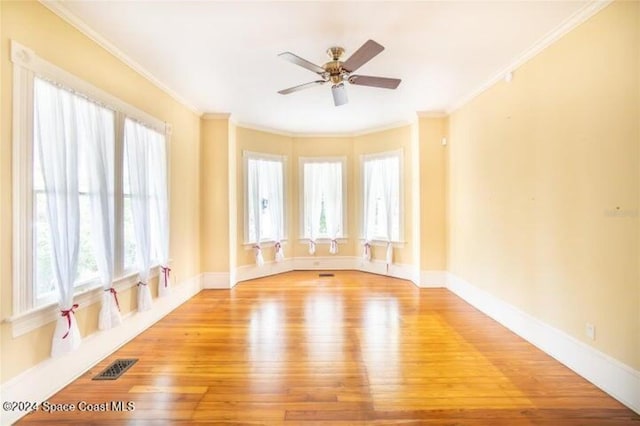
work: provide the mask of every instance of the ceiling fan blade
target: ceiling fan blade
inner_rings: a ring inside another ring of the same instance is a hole
[[[347,95],[345,87],[343,83],[340,83],[340,84],[332,86],[332,93],[334,101],[335,106],[339,106],[347,103],[348,101]]]
[[[278,91],[278,93],[284,95],[292,93],[301,90],[319,85],[326,83],[326,81],[322,80],[319,80],[315,81],[303,84]]]
[[[391,89],[396,89],[401,81],[400,79],[380,77],[359,75],[352,75],[349,77],[349,81],[351,84]]]
[[[383,46],[372,40],[368,40],[355,52],[351,55],[343,65],[343,68],[350,72],[352,72],[356,70],[384,50]]]
[[[323,68],[308,61],[290,52],[284,52],[277,55],[280,57],[295,64],[321,75],[326,72]]]

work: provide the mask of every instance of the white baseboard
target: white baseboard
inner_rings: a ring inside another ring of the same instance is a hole
[[[201,291],[202,287],[201,274],[171,288],[170,296],[154,299],[152,310],[132,313],[126,317],[121,325],[109,330],[99,331],[83,339],[81,346],[76,351],[60,357],[47,359],[6,382],[1,385],[0,392],[2,402],[9,401],[30,401],[41,403],[83,374],[93,366],[185,302]],[[27,413],[14,411],[2,411],[2,424],[12,424]]]
[[[230,274],[227,272],[208,272],[202,274],[203,289],[229,289],[233,286],[231,286]]]
[[[237,281],[244,281],[295,270],[355,270],[394,277],[411,281],[417,285],[420,281],[420,274],[418,270],[411,265],[403,264],[393,264],[389,266],[388,270],[385,262],[381,260],[374,260],[367,262],[358,256],[312,256],[289,258],[282,262],[268,261],[261,267],[254,265],[244,265],[237,268],[235,272]],[[206,280],[205,282],[205,288],[209,288]],[[203,275],[208,276],[209,272]]]
[[[419,287],[424,288],[446,288],[449,279],[447,271],[439,270],[422,270],[420,278]]]
[[[554,358],[628,407],[640,414],[640,372],[526,313],[463,280],[449,273],[447,288],[470,304]]]
[[[286,259],[281,262],[269,261],[265,261],[264,265],[260,267],[254,264],[239,266],[236,270],[236,282],[244,281],[263,277],[282,273],[292,271],[293,269],[293,259]]]
[[[315,256],[299,257],[293,258],[293,270],[352,270],[356,269],[356,257],[348,256],[341,256],[337,255],[335,256]]]
[[[357,257],[357,265],[355,269],[360,271],[389,276],[410,281],[417,285],[420,283],[419,274],[420,276],[419,270],[412,265],[406,264],[392,264],[387,268],[386,262],[382,260],[365,261],[364,259]]]

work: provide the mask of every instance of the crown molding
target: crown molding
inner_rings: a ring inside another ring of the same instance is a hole
[[[233,117],[229,120],[238,128],[266,133],[287,137],[292,138],[297,137],[296,134],[273,128],[258,125],[245,122],[239,121]]]
[[[445,111],[419,111],[415,114],[417,114],[418,118],[443,118],[448,117],[448,113]]]
[[[554,43],[562,37],[597,13],[611,3],[614,0],[592,0],[571,16],[564,21],[557,27],[551,31],[518,56],[507,66],[503,68],[492,77],[475,89],[452,104],[452,106],[446,110],[446,114],[450,114],[457,110],[500,81],[506,79],[506,76],[511,75],[514,71]]]
[[[322,133],[306,133],[288,132],[263,126],[237,121],[232,116],[231,120],[237,127],[245,129],[263,132],[291,138],[341,138],[358,137],[380,132],[386,131],[408,126],[415,124],[416,120],[415,119],[399,121],[385,125],[364,130],[352,132]]]
[[[413,125],[417,122],[417,116],[414,118],[396,122],[381,126],[372,128],[365,130],[352,133],[350,136],[355,137],[363,136],[371,134],[376,133],[392,130]]]
[[[208,112],[201,115],[201,118],[205,120],[224,119],[230,119],[231,115],[231,113],[214,113]]]
[[[199,116],[203,113],[190,102],[176,92],[156,77],[153,74],[131,58],[93,29],[64,5],[62,1],[58,0],[39,0],[40,3],[69,24],[128,66],[175,100]]]

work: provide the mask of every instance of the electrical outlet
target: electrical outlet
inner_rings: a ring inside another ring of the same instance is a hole
[[[587,337],[591,340],[595,340],[595,334],[596,330],[595,329],[595,325],[594,325],[590,323],[586,323],[585,328],[585,333]]]

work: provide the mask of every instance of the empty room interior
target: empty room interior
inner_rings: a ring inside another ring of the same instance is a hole
[[[309,2],[0,0],[0,227],[0,362],[1,424],[457,424],[640,425],[640,2],[619,0],[426,2],[313,1]]]

